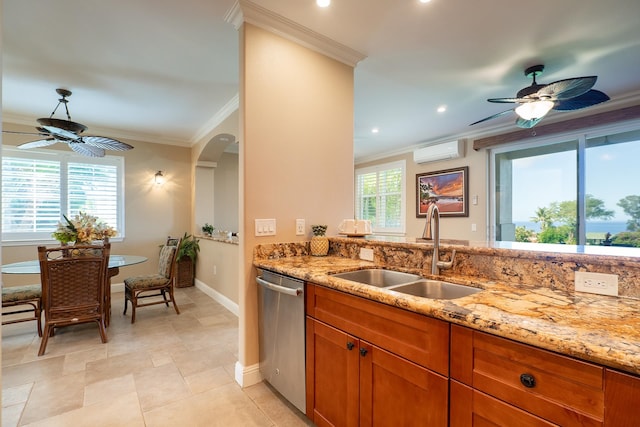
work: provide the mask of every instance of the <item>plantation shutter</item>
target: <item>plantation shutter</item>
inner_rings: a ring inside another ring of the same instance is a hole
[[[356,203],[355,210],[357,219],[371,220],[373,231],[379,233],[405,233],[405,161],[399,161],[356,170]]]
[[[73,216],[82,211],[97,217],[108,225],[117,228],[118,172],[116,166],[110,165],[79,163],[69,163],[68,170],[68,213]]]
[[[35,233],[47,237],[55,227],[61,215],[60,197],[61,191],[60,173],[61,167],[60,162],[38,158],[3,157],[2,162],[2,219],[3,233],[11,233],[17,241]]]

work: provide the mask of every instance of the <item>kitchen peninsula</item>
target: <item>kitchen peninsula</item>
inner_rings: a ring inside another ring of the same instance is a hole
[[[450,282],[481,288],[483,291],[459,299],[439,300],[416,297],[333,277],[332,273],[369,268],[386,268],[430,277],[431,244],[402,239],[358,239],[331,237],[329,257],[310,257],[304,243],[261,245],[254,249],[254,266],[306,280],[308,286],[335,291],[354,297],[419,314],[451,324],[451,372],[435,372],[445,376],[451,373],[452,391],[460,389],[487,398],[484,393],[479,393],[471,380],[465,383],[465,374],[456,371],[458,365],[464,365],[455,354],[476,351],[473,345],[499,337],[506,347],[514,345],[509,354],[524,354],[537,351],[543,352],[544,360],[558,358],[557,367],[578,363],[575,372],[596,369],[592,374],[596,384],[581,386],[580,390],[594,388],[594,396],[584,398],[592,402],[584,407],[565,402],[559,396],[558,413],[564,413],[569,406],[574,418],[587,425],[613,425],[611,417],[622,412],[610,410],[603,424],[599,422],[605,407],[612,408],[611,397],[616,383],[615,374],[630,381],[616,393],[636,402],[640,399],[639,382],[635,375],[640,375],[640,290],[640,264],[632,249],[605,248],[617,250],[617,254],[611,255],[597,247],[542,246],[522,247],[463,242],[441,243],[441,255],[446,258],[456,248],[456,262],[453,269],[443,271],[441,277]],[[620,298],[575,292],[573,288],[573,274],[577,270],[615,274],[619,276]],[[526,411],[561,424],[563,415],[538,413],[524,404]],[[360,248],[373,249],[374,262],[359,259]],[[501,398],[511,405],[522,407],[508,397]],[[603,378],[607,378],[609,396],[605,395]],[[590,407],[595,408],[593,414],[583,414]],[[518,389],[510,393],[517,398]],[[554,406],[545,401],[545,408]],[[628,394],[628,387],[636,393]]]

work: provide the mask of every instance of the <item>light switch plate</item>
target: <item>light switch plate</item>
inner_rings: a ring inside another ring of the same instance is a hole
[[[255,219],[255,236],[271,236],[276,235],[276,219]]]
[[[298,235],[304,235],[305,233],[305,220],[303,219],[296,219],[296,230],[295,234]]]
[[[595,273],[579,271],[575,271],[575,290],[581,292],[586,292],[590,293],[614,296],[618,296],[618,275],[612,274]]]

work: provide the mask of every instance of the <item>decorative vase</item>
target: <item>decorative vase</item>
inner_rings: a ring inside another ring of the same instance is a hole
[[[310,244],[311,255],[316,256],[325,256],[328,254],[329,246],[329,242],[328,237],[324,236],[312,236]]]

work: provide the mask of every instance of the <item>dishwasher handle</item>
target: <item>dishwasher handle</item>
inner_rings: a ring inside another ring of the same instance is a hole
[[[257,283],[266,288],[282,293],[293,296],[298,296],[304,293],[302,288],[289,288],[272,283],[265,280],[260,277],[256,277]]]

